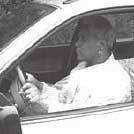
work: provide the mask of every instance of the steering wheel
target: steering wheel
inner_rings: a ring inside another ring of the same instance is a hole
[[[24,97],[19,94],[20,91],[22,86],[25,84],[26,80],[26,73],[25,75],[24,71],[21,70],[20,66],[17,66],[16,69],[17,73],[17,77],[13,81],[10,87],[10,90],[16,104],[17,104],[17,108],[19,112],[21,112],[25,109],[26,105]]]
[[[26,81],[27,77],[25,72],[19,67],[21,66],[17,66],[16,68],[18,75],[18,77],[22,85],[24,85]]]

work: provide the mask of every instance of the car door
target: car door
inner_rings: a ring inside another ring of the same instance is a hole
[[[97,107],[93,107],[81,108],[73,110],[72,109],[65,111],[61,111],[53,113],[49,113],[45,115],[30,117],[23,117],[21,118],[22,128],[23,132],[28,133],[33,129],[35,133],[36,132],[40,129],[39,133],[55,133],[53,132],[60,133],[90,133],[88,132],[95,133],[108,133],[109,131],[113,133],[126,133],[128,130],[131,134],[132,132],[132,128],[131,130],[132,124],[128,122],[133,119],[132,118],[132,114],[134,110],[133,100],[131,103],[117,104]],[[134,55],[133,52],[134,49],[133,44],[133,35],[131,31],[132,29],[131,30],[132,25],[130,25],[130,20],[132,24],[133,22],[133,9],[129,14],[125,8],[121,9],[123,10],[104,10],[103,14],[101,9],[100,11],[102,12],[93,12],[93,13],[101,15],[105,17],[118,29],[117,31],[116,40],[114,46],[113,51],[115,58],[121,62],[122,67],[127,70],[132,69],[130,63],[128,66],[128,61],[124,61],[128,59],[133,60]],[[66,23],[62,25],[58,31],[54,32],[54,34],[44,40],[46,41],[48,46],[44,47],[43,51],[47,53],[48,51],[48,53],[47,57],[44,53],[45,58],[51,59],[51,54],[55,53],[60,56],[60,51],[64,51],[61,55],[62,56],[66,55],[65,51],[63,50],[65,46],[64,47],[64,43],[60,46],[54,46],[55,42],[53,38],[59,34],[58,32],[62,33],[63,36],[62,29],[64,29],[68,27],[70,33],[72,29],[74,29],[73,33],[74,33],[78,18],[82,16],[77,16],[74,20],[66,24]],[[67,62],[65,63],[70,63],[69,72],[74,65],[74,62],[68,62],[69,58],[70,59],[67,55]],[[63,65],[63,70],[67,71],[64,66],[69,66],[66,64],[61,64],[61,68]],[[42,48],[42,42],[37,49],[36,48],[35,52]],[[68,55],[69,55],[71,51],[71,47],[70,47],[70,51],[68,51]],[[85,16],[90,14],[91,13],[87,13],[83,15]],[[54,56],[55,61],[56,57],[58,62],[58,57]],[[74,60],[72,61],[77,61],[76,56]],[[46,66],[47,66],[45,62],[44,60],[44,66]],[[69,46],[74,44],[71,42]],[[47,80],[47,77],[42,80]],[[59,38],[63,39],[61,35]],[[50,66],[54,64],[54,61],[53,62]],[[59,50],[56,51],[56,49],[60,49]],[[50,81],[48,80],[51,84],[51,79]],[[131,64],[133,63],[130,60]],[[56,78],[55,82],[58,79]],[[44,67],[44,71],[45,71],[45,67]],[[122,130],[122,126],[124,127]],[[72,47],[74,50],[75,48]],[[62,63],[61,61],[59,64]],[[48,74],[50,76],[51,76],[51,72],[50,75]],[[76,23],[75,25],[73,24]],[[74,53],[71,56],[73,55]]]
[[[83,14],[84,16],[89,15],[98,14],[103,16],[110,20],[111,23],[119,29],[118,33],[116,37],[121,39],[116,39],[115,45],[125,45],[129,46],[129,45],[133,44],[133,33],[132,28],[133,24],[133,7],[124,7],[120,8],[116,8],[104,9],[91,12],[87,12],[76,16],[73,19],[69,20],[58,27],[59,31],[62,33],[60,37],[57,32],[57,29],[47,35],[49,36],[44,36],[36,42],[35,40],[34,44],[35,48],[31,48],[28,52],[23,52],[24,56],[18,58],[16,63],[15,61],[10,70],[15,69],[17,65],[21,65],[25,71],[32,73],[36,72],[35,73],[40,80],[45,80],[52,83],[56,81],[68,73],[74,65],[74,62],[77,62],[75,57],[73,60],[73,54],[75,47],[71,47],[73,38],[68,42],[64,41],[63,43],[55,43],[55,39],[51,40],[53,38],[58,35],[59,36],[62,40],[63,35],[62,30],[61,29],[73,27],[72,31],[74,34],[75,26],[76,25],[72,25],[72,22],[77,24],[77,21]],[[71,109],[66,111],[60,111],[52,113],[48,113],[44,115],[39,115],[20,117],[22,130],[23,134],[36,133],[90,133],[88,132],[95,133],[106,133],[110,132],[115,133],[123,133],[127,132],[131,133],[133,129],[133,125],[134,124],[130,123],[133,117],[134,108],[133,101],[129,103],[109,105],[97,107],[88,107],[75,109]],[[123,58],[132,58],[134,55],[128,56],[123,56],[129,52],[124,51],[117,46],[115,49],[115,54],[120,60],[121,54]],[[53,72],[59,73],[63,72],[62,76],[55,77],[55,75]],[[118,25],[117,20],[121,20],[120,21],[122,25]],[[131,22],[132,25],[126,23],[123,26],[124,22]],[[48,72],[48,77],[44,77],[43,74],[47,75]],[[69,32],[72,36],[71,30],[69,28]],[[49,76],[54,77],[53,79],[49,78]],[[126,29],[127,25],[129,27]],[[126,18],[126,20],[122,19]],[[27,64],[30,63],[30,65]]]

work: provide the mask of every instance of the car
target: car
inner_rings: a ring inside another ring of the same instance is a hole
[[[18,93],[21,87],[26,82],[26,77],[25,73],[27,72],[32,74],[41,81],[44,81],[50,83],[54,83],[69,74],[70,70],[77,64],[77,61],[75,53],[75,49],[72,38],[79,19],[83,16],[96,15],[100,15],[107,18],[117,30],[113,51],[115,57],[120,63],[125,70],[129,73],[130,71],[133,73],[134,49],[133,42],[134,44],[134,34],[133,30],[134,26],[134,3],[130,0],[125,0],[121,2],[117,1],[107,1],[99,0],[101,1],[77,0],[79,1],[74,1],[63,4],[61,8],[53,5],[40,5],[29,3],[31,5],[24,5],[12,14],[9,14],[0,20],[0,25],[1,29],[0,34],[1,35],[0,42],[0,93],[0,133],[3,134],[27,134],[31,133],[34,134],[38,133],[42,134],[47,133],[99,133],[133,133],[133,123],[134,104],[133,99],[130,103],[113,104],[102,106],[88,107],[70,110],[41,114],[21,115],[20,111],[21,111],[24,103],[25,103]],[[17,77],[19,83],[17,86],[14,81]],[[133,74],[130,75],[132,82],[132,89],[133,87]],[[12,94],[14,100],[8,96]]]

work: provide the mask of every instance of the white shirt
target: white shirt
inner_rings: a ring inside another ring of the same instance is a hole
[[[89,67],[86,68],[82,67],[82,68],[77,66],[71,73],[64,82],[61,81],[62,87],[62,89],[58,90],[58,88],[56,88],[58,84],[56,83],[54,87],[50,87],[44,83],[44,88],[43,92],[41,96],[42,100],[41,102],[46,103],[48,106],[48,112],[51,112],[68,110],[86,107],[97,106],[105,105],[109,104],[122,103],[126,102],[131,101],[131,81],[129,76],[127,73],[115,59],[114,59],[112,55],[106,62]]]

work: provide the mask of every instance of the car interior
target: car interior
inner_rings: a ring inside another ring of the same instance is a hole
[[[48,83],[53,83],[53,84],[64,77],[67,76],[72,68],[75,67],[78,62],[76,57],[74,39],[75,41],[74,35],[78,20],[76,18],[75,22],[74,20],[67,24],[63,25],[53,34],[46,39],[42,38],[41,40],[37,42],[39,47],[34,50],[33,52],[29,53],[27,57],[22,60],[19,65],[21,69],[25,72],[33,74],[38,80],[47,82]],[[134,36],[133,38],[134,33],[132,29],[132,26],[134,29],[134,14],[132,13],[123,13],[121,14],[114,14],[102,15],[105,17],[109,19],[113,26],[118,27],[116,38],[116,39],[114,43],[113,52],[115,59],[119,61],[123,68],[127,71],[130,76],[132,80],[132,89],[134,89],[134,78],[132,73],[134,73],[133,64],[134,66],[134,44],[133,46],[134,40]],[[6,94],[10,88],[10,85],[15,76],[17,75],[15,69],[13,69],[2,81],[0,84],[0,89],[2,93],[4,93],[8,98],[10,97]],[[119,23],[122,22],[120,27]],[[133,95],[133,90],[132,92],[132,97]],[[11,97],[10,100],[12,99]]]
[[[39,46],[32,54],[30,54],[28,58],[24,59],[21,63],[22,67],[23,67],[24,71],[34,74],[40,81],[45,81],[50,83],[54,83],[59,80],[65,76],[69,73],[70,69],[72,69],[77,63],[75,52],[75,46],[72,40],[74,40],[73,37],[74,32],[77,24],[77,21],[75,21],[68,25],[61,27],[58,31],[48,38],[44,40],[42,38],[42,40],[38,42]]]

